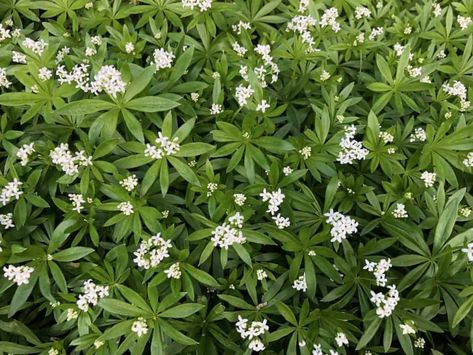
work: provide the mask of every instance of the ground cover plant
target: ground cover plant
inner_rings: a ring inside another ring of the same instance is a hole
[[[1,0],[0,9],[0,354],[251,354],[470,354],[473,349],[473,195],[473,126],[469,87],[473,82],[473,1],[338,0],[334,1],[294,0],[215,1],[211,0]]]

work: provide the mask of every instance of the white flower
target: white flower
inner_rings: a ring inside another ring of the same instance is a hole
[[[473,243],[469,243],[466,248],[463,248],[460,250],[466,254],[469,261],[472,262],[473,262]]]
[[[256,271],[257,277],[257,279],[261,281],[262,280],[267,278],[268,276],[265,270],[261,269],[257,269]]]
[[[238,24],[232,26],[233,31],[237,33],[239,36],[241,33],[242,29],[246,29],[247,30],[251,29],[251,24],[247,22],[245,22],[240,20]]]
[[[406,324],[400,324],[400,327],[402,331],[403,336],[404,335],[415,334],[416,332],[414,328],[410,325],[405,323]]]
[[[229,223],[224,223],[216,227],[212,232],[213,237],[211,239],[213,242],[215,247],[218,247],[228,249],[230,245],[237,244],[243,244],[247,241],[240,229],[243,227],[243,223],[244,219],[242,215],[238,212],[229,218]]]
[[[292,174],[293,170],[290,166],[287,166],[283,168],[283,172],[285,176],[288,176]]]
[[[117,205],[118,210],[119,210],[124,214],[127,216],[128,216],[134,213],[133,206],[130,201],[124,201],[126,202],[122,202]]]
[[[92,44],[100,46],[103,43],[102,38],[100,35],[95,35],[97,36],[92,36],[91,38],[91,42]]]
[[[255,338],[249,343],[248,348],[253,351],[258,352],[265,350],[265,347],[263,343],[259,338]]]
[[[27,63],[26,59],[26,55],[25,54],[14,51],[12,51],[12,61],[15,63],[21,64],[25,64]]]
[[[436,180],[436,173],[432,173],[427,171],[424,171],[421,176],[421,178],[424,182],[425,187],[432,187],[434,184]]]
[[[153,59],[152,63],[156,66],[157,71],[161,69],[170,68],[172,67],[173,61],[175,57],[175,55],[170,51],[166,51],[162,48],[158,48],[160,49],[155,49],[153,53]]]
[[[34,143],[29,143],[31,144],[25,144],[21,146],[18,150],[16,154],[17,158],[21,160],[20,165],[22,166],[26,166],[29,160],[29,156],[35,151],[34,147]]]
[[[372,262],[368,261],[370,260],[365,260],[365,266],[362,268],[369,271],[369,272],[373,272],[373,273],[376,278],[376,282],[377,286],[380,286],[385,287],[387,282],[387,278],[386,278],[385,274],[392,266],[391,261],[388,257],[388,259],[381,259],[378,263]]]
[[[117,94],[125,92],[125,83],[121,77],[121,73],[112,65],[106,65],[101,67],[98,73],[94,76],[94,80],[90,84],[90,91],[96,95],[103,91],[115,98]]]
[[[394,139],[394,136],[388,132],[383,131],[379,133],[379,137],[383,140],[385,144],[392,143]]]
[[[197,102],[200,96],[199,93],[195,92],[190,94],[191,96],[192,101]]]
[[[323,355],[323,353],[322,349],[321,344],[314,344],[313,346],[312,355]]]
[[[8,280],[13,281],[19,286],[23,284],[28,284],[32,273],[34,272],[34,268],[29,266],[23,266],[25,265],[20,266],[8,265],[9,266],[4,266],[3,271],[4,271],[4,275]]]
[[[335,337],[335,342],[336,342],[338,347],[342,347],[342,346],[350,344],[349,343],[347,338],[344,332],[338,332]]]
[[[323,70],[320,76],[320,80],[322,81],[326,81],[326,80],[330,79],[331,76],[330,73],[325,70]]]
[[[179,262],[172,264],[169,268],[164,271],[168,279],[169,278],[180,279],[181,275],[181,272],[179,266]]]
[[[120,185],[130,192],[134,190],[134,189],[138,184],[138,180],[135,174],[133,174],[124,179],[120,181]]]
[[[222,113],[223,111],[223,106],[221,104],[217,104],[213,103],[211,107],[210,112],[212,115],[216,115]]]
[[[415,141],[423,142],[427,139],[425,130],[424,129],[419,127],[420,128],[415,128],[414,133],[411,134],[410,137],[409,141],[412,142],[417,142]]]
[[[172,246],[171,241],[163,239],[159,232],[157,235],[153,236],[148,240],[145,240],[141,242],[138,248],[134,253],[136,257],[133,261],[140,267],[147,269],[151,267],[155,267],[161,263],[165,258],[169,257],[169,250]]]
[[[198,7],[200,11],[200,12],[204,12],[211,8],[212,2],[212,0],[182,0],[182,6],[189,9],[194,10],[194,8]]]
[[[45,67],[43,67],[39,69],[38,76],[40,80],[44,81],[49,80],[52,76],[52,70],[49,69]]]
[[[139,317],[136,321],[133,322],[131,329],[134,333],[136,333],[138,337],[140,337],[148,333],[148,327],[147,323],[143,317]]]
[[[405,205],[401,203],[397,203],[396,206],[396,208],[392,213],[395,218],[408,218],[408,214],[405,208]]]
[[[323,28],[327,26],[331,26],[332,30],[336,33],[340,31],[340,24],[335,21],[338,17],[338,11],[335,7],[331,7],[333,8],[326,9],[323,14],[320,23],[321,27]]]
[[[364,17],[369,18],[371,15],[371,11],[367,8],[363,6],[357,6],[355,9],[355,18],[357,19],[361,19]]]
[[[459,15],[457,17],[457,22],[461,29],[464,30],[472,23],[472,19],[470,17],[466,17]]]
[[[293,288],[299,291],[306,292],[307,288],[307,284],[305,274],[304,272],[304,275],[300,276],[298,279],[294,280],[292,287]]]
[[[455,80],[452,86],[447,83],[443,84],[443,90],[448,94],[453,96],[457,96],[461,101],[466,101],[467,97],[467,89],[464,84],[457,80]]]
[[[176,137],[172,140],[165,136],[160,132],[158,132],[158,136],[154,142],[159,146],[154,146],[147,144],[144,152],[145,156],[149,156],[157,160],[162,159],[161,157],[174,155],[176,153],[180,150],[180,144],[177,142],[178,138]]]
[[[239,206],[243,206],[246,200],[246,196],[244,194],[240,193],[237,193],[233,195],[235,204],[237,204]]]
[[[32,51],[32,52],[41,56],[43,53],[48,44],[43,40],[41,39],[37,41],[35,41],[30,38],[25,38],[25,39],[22,43],[23,46]]]
[[[334,212],[332,208],[328,213],[324,214],[327,218],[327,223],[333,226],[332,227],[330,233],[332,237],[330,241],[333,242],[337,242],[341,243],[347,236],[357,232],[357,228],[358,224],[355,220],[348,216],[346,216],[338,212]]]
[[[85,199],[84,199],[83,195],[79,194],[68,194],[68,196],[71,201],[73,206],[73,210],[79,213],[80,213],[83,208],[82,204],[85,203]]]
[[[85,56],[89,57],[94,56],[94,55],[98,53],[97,52],[95,48],[91,47],[87,47],[85,50]]]
[[[93,344],[94,344],[95,349],[99,349],[100,347],[104,345],[104,342],[97,339],[96,339]]]
[[[9,88],[9,87],[12,83],[8,80],[6,74],[6,70],[4,68],[0,68],[0,87],[2,87]]]
[[[285,197],[280,188],[276,191],[271,192],[267,192],[265,188],[262,193],[260,195],[262,199],[263,202],[269,201],[268,204],[268,208],[267,212],[273,215],[277,212],[279,211],[279,206],[282,204]]]
[[[338,155],[337,160],[341,164],[352,164],[356,160],[364,160],[369,152],[366,148],[363,148],[362,142],[358,141],[354,139],[356,132],[356,127],[353,125],[345,127],[345,136],[341,140],[339,144],[341,150]]]
[[[84,5],[85,9],[89,9],[93,8],[93,4],[92,2],[88,2]]]
[[[414,347],[422,349],[424,349],[426,343],[424,338],[420,337],[416,339],[414,343]]]
[[[67,309],[66,320],[68,321],[73,320],[78,318],[78,313],[75,309],[71,308],[69,308]]]
[[[79,166],[88,166],[92,165],[92,156],[85,156],[85,151],[80,151],[76,152],[74,157],[72,154],[67,143],[62,143],[49,153],[53,164],[60,165],[62,170],[68,175],[72,176],[78,173]]]
[[[89,308],[89,304],[95,306],[101,298],[105,297],[109,295],[109,286],[96,285],[91,279],[84,281],[83,288],[83,294],[79,295],[79,297],[76,303],[79,309],[85,312],[87,312]]]
[[[125,49],[126,53],[131,53],[133,52],[135,48],[133,43],[131,42],[127,42],[125,45]]]
[[[238,56],[243,57],[244,57],[247,52],[247,49],[239,44],[238,42],[233,42],[232,45],[233,50],[237,53]]]
[[[4,25],[0,24],[0,42],[1,42],[7,39],[11,38],[10,30],[2,26]]]
[[[212,196],[213,192],[217,190],[218,188],[218,184],[216,183],[211,182],[207,184],[207,195],[208,197]]]
[[[471,208],[467,207],[464,207],[459,210],[461,211],[459,211],[462,216],[467,218],[468,217],[470,216],[472,212]]]
[[[381,27],[375,27],[377,28],[373,28],[371,34],[370,32],[369,40],[373,40],[379,37],[383,34],[384,34],[384,29]]]
[[[308,45],[308,52],[315,52],[314,44],[315,46],[315,41],[313,37],[310,32],[310,29],[315,26],[317,22],[316,19],[309,15],[307,16],[299,15],[292,18],[290,22],[288,23],[286,31],[292,31],[301,35],[302,41]]]
[[[50,348],[48,352],[48,355],[59,355],[59,353],[60,353],[58,349],[52,348]]]
[[[5,186],[2,189],[0,193],[0,201],[4,206],[14,198],[14,199],[18,200],[23,193],[20,189],[20,187],[23,183],[17,179],[15,177],[12,182],[10,182]]]
[[[387,286],[389,290],[386,294],[380,293],[382,292],[376,293],[371,290],[371,296],[370,301],[374,303],[377,307],[376,312],[378,317],[382,318],[389,317],[392,313],[400,300],[399,296],[399,292],[397,290],[395,285]]]
[[[441,4],[439,4],[435,2],[432,3],[433,13],[435,17],[439,17],[441,15],[442,9],[440,5]]]
[[[273,216],[272,218],[275,222],[279,230],[280,229],[284,229],[290,226],[290,222],[289,218],[286,218],[282,216],[278,213],[278,215],[277,216]]]
[[[12,213],[8,213],[6,214],[0,214],[0,224],[6,229],[12,228],[15,227],[14,222],[13,224],[12,217],[13,217]],[[1,253],[1,249],[0,251]]]
[[[259,112],[265,113],[267,108],[271,107],[270,106],[267,102],[266,100],[262,100],[258,105],[257,104],[256,111]]]
[[[301,154],[302,155],[304,160],[306,160],[311,157],[312,153],[311,152],[312,150],[310,146],[306,146],[299,150],[299,154]]]

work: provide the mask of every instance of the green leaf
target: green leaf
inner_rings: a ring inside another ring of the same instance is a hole
[[[448,200],[445,208],[441,214],[438,221],[437,226],[435,230],[433,248],[433,253],[436,254],[448,240],[452,232],[457,218],[458,210],[459,205],[466,191],[465,187],[452,195]]]
[[[290,307],[280,301],[276,303],[276,306],[279,312],[287,321],[293,325],[297,326],[297,321]]]
[[[179,157],[196,157],[194,156],[205,154],[213,150],[214,148],[215,147],[211,145],[206,143],[195,142],[197,143],[190,143],[182,145],[177,153],[174,154],[174,156]]]
[[[199,311],[205,307],[204,305],[195,303],[185,303],[187,304],[182,304],[168,309],[164,311],[159,314],[159,317],[166,318],[185,318]]]
[[[368,326],[362,336],[358,342],[356,349],[356,350],[360,350],[364,348],[374,336],[379,328],[382,322],[382,319],[378,317],[374,317],[376,318],[370,320]]]
[[[172,156],[168,156],[167,158],[168,160],[173,166],[181,177],[185,179],[187,181],[194,185],[201,186],[200,182],[198,178],[193,171],[187,164],[182,162],[181,160],[177,158]]]
[[[255,139],[251,142],[253,142],[257,145],[273,153],[284,153],[290,151],[294,149],[294,146],[290,143],[279,138],[273,137],[260,137]]]
[[[69,262],[78,260],[94,252],[94,249],[85,247],[72,247],[65,250],[56,253],[51,256],[53,256],[53,260],[61,262]]]
[[[67,238],[70,234],[71,233],[66,231],[71,228],[75,223],[76,225],[76,221],[70,219],[66,220],[65,220],[58,225],[54,231],[49,242],[48,253],[52,253],[56,250],[65,242]]]
[[[135,306],[122,301],[110,298],[102,298],[98,304],[102,308],[112,314],[116,314],[125,316],[136,317],[143,316],[146,312]]]
[[[219,284],[212,276],[205,272],[187,263],[183,263],[182,268],[188,272],[190,276],[198,281],[203,284],[208,286],[215,287],[219,287],[220,285]]]
[[[455,328],[470,312],[473,306],[473,297],[471,297],[461,305],[458,309],[456,313],[452,323],[452,327]]]
[[[153,77],[156,70],[155,65],[150,65],[141,71],[132,81],[127,87],[124,97],[124,101],[127,102],[129,101],[137,95],[144,90],[144,89],[149,83]]]
[[[20,354],[32,354],[39,353],[42,351],[40,350],[30,346],[22,345],[6,341],[0,341],[0,351],[5,352],[3,353]]]
[[[8,317],[10,318],[18,311],[24,307],[26,302],[28,298],[32,292],[38,278],[38,270],[35,270],[30,277],[29,283],[18,286],[11,300],[8,313]]]
[[[178,102],[163,97],[155,96],[148,96],[144,97],[137,98],[132,100],[126,104],[126,108],[132,110],[143,112],[158,112],[167,111],[180,105]]]
[[[33,93],[17,92],[13,92],[11,93],[5,93],[0,96],[0,105],[7,106],[27,106],[35,103],[40,100],[38,95]]]
[[[182,54],[178,58],[173,66],[169,80],[170,84],[172,84],[177,81],[177,80],[183,76],[190,64],[193,56],[194,51],[194,47],[192,46],[191,46]]]
[[[172,339],[181,344],[190,346],[199,344],[195,340],[187,336],[180,332],[165,321],[163,320],[159,320],[159,324],[162,329],[164,333]]]
[[[102,100],[96,99],[82,99],[84,100],[74,101],[65,105],[61,107],[55,111],[56,114],[65,115],[83,115],[90,114],[105,110],[109,110],[113,109],[116,105],[110,102]]]
[[[122,112],[124,119],[126,125],[131,134],[139,141],[144,144],[144,137],[142,127],[140,123],[133,113],[123,108]]]

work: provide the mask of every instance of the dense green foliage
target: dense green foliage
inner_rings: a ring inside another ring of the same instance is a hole
[[[265,354],[467,354],[473,351],[473,194],[473,118],[468,89],[473,82],[473,1],[453,2],[408,1],[225,0],[0,0],[0,287],[0,354],[248,354],[259,351]]]

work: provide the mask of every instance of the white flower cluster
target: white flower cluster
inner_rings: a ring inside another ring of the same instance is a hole
[[[248,86],[241,85],[237,86],[235,91],[235,95],[240,106],[243,106],[247,104],[247,100],[253,95],[255,91],[252,89],[250,84],[248,84]]]
[[[244,57],[248,50],[244,47],[242,46],[237,42],[233,42],[232,45],[233,50],[237,53],[238,56],[243,57]]]
[[[57,52],[55,61],[57,65],[58,64],[61,63],[64,59],[65,55],[69,54],[70,52],[70,48],[66,46],[67,47],[64,47],[60,50]]]
[[[369,260],[365,260],[365,264],[366,264],[363,269],[367,270],[370,272],[372,272],[376,279],[376,283],[378,287],[379,286],[385,287],[387,282],[386,273],[392,266],[391,261],[389,258],[387,259],[381,259],[378,263],[374,262],[370,262]]]
[[[4,266],[3,271],[4,271],[4,275],[8,280],[13,281],[19,286],[23,284],[28,284],[32,273],[34,272],[34,268],[33,267],[25,266],[21,266],[7,265],[9,266]]]
[[[306,160],[310,158],[312,154],[312,150],[310,146],[306,146],[299,150],[299,154],[301,154],[304,160]]]
[[[172,264],[169,268],[164,271],[168,279],[169,278],[180,279],[181,275],[180,267],[179,266],[179,262],[175,262],[177,263]]]
[[[8,213],[6,214],[0,214],[0,225],[1,225],[6,229],[12,228],[15,227],[15,226],[12,219],[13,216],[12,213]],[[0,251],[1,253],[1,249]]]
[[[89,304],[95,306],[101,298],[105,297],[109,295],[109,286],[96,285],[91,279],[84,281],[83,288],[83,294],[79,295],[79,298],[76,303],[79,309],[83,311],[83,312],[87,312],[89,308]]]
[[[414,133],[411,134],[409,140],[411,142],[423,142],[427,139],[425,130],[423,128],[417,127],[419,128],[415,128]]]
[[[379,318],[389,317],[392,313],[400,300],[399,293],[397,290],[396,285],[391,285],[386,287],[390,290],[385,294],[381,293],[383,292],[376,293],[373,291],[371,291],[371,296],[370,300],[377,306],[376,312]]]
[[[239,23],[235,25],[232,25],[232,27],[233,31],[240,35],[243,29],[249,30],[250,28],[251,30],[251,24],[247,22],[241,21],[239,21]]]
[[[439,17],[441,15],[442,9],[440,5],[441,4],[439,4],[435,2],[434,3],[433,1],[432,6],[433,13],[435,17]]]
[[[78,173],[80,166],[92,166],[92,156],[87,156],[83,150],[76,152],[74,156],[72,154],[67,143],[62,143],[49,153],[53,163],[54,164],[60,165],[62,170],[68,175],[72,176]]]
[[[264,64],[269,67],[269,74],[271,75],[271,79],[270,83],[275,83],[278,79],[279,73],[280,71],[278,66],[273,60],[272,56],[270,55],[271,49],[270,45],[258,44],[254,50],[258,54],[262,57]],[[265,88],[268,84],[265,79],[268,70],[267,70],[264,65],[255,68],[254,72],[259,80],[262,87]]]
[[[290,221],[288,217],[286,218],[282,216],[278,212],[277,216],[273,216],[272,218],[275,222],[275,223],[279,230],[280,229],[284,229],[290,226]]]
[[[208,197],[212,196],[213,192],[217,190],[218,188],[218,184],[213,182],[211,182],[207,184],[207,197]]]
[[[115,98],[120,93],[124,93],[126,84],[121,77],[121,73],[112,65],[108,65],[102,66],[94,77],[93,81],[90,82],[88,70],[89,64],[81,63],[75,65],[69,73],[65,68],[64,65],[59,65],[56,71],[59,83],[62,84],[66,83],[69,84],[75,83],[77,88],[78,88],[85,92],[90,92],[97,95],[103,91]]]
[[[236,324],[236,329],[243,339],[247,339],[251,340],[248,346],[250,350],[257,352],[264,351],[265,347],[263,343],[259,337],[265,334],[269,330],[269,326],[267,325],[267,321],[265,318],[262,322],[252,321],[250,325],[248,319],[243,318],[240,316],[238,316],[238,321]]]
[[[338,153],[337,161],[341,164],[352,164],[356,160],[364,160],[369,152],[366,148],[363,148],[362,143],[354,139],[356,133],[356,129],[355,125],[345,126],[345,136],[341,140],[339,145],[343,149]]]
[[[421,178],[424,182],[425,187],[433,187],[434,184],[436,180],[436,173],[432,173],[427,171],[424,171],[421,176]]]
[[[420,67],[414,67],[410,65],[408,65],[407,68],[406,68],[409,74],[409,76],[414,78],[418,77],[422,75],[422,68]],[[426,80],[424,79],[423,79],[424,81]]]
[[[22,54],[24,53],[15,52],[17,51],[12,51],[12,62],[20,64],[25,64],[27,63],[26,59],[26,55]]]
[[[266,271],[262,269],[257,269],[256,274],[257,274],[257,278],[260,282],[261,281],[267,278],[268,276]]]
[[[214,103],[211,106],[210,110],[210,114],[213,115],[217,115],[223,112],[223,105]]]
[[[41,39],[37,41],[32,40],[34,39],[29,38],[25,38],[25,39],[22,43],[23,46],[32,51],[32,52],[41,56],[43,53],[48,44],[43,40]]]
[[[151,63],[151,64],[156,66],[157,71],[161,69],[170,68],[172,67],[173,61],[175,57],[175,56],[171,51],[167,51],[162,48],[158,48],[160,49],[155,49],[153,53],[153,59]]]
[[[399,325],[403,335],[415,334],[416,332],[416,331],[413,326],[414,322],[411,321],[412,325],[407,323],[401,324]]]
[[[10,182],[5,186],[2,189],[0,193],[0,201],[4,206],[14,198],[18,200],[19,198],[23,193],[20,189],[20,187],[23,183],[17,179],[15,177],[12,182]]]
[[[381,131],[379,134],[379,136],[383,141],[385,144],[392,143],[394,139],[394,136],[388,132],[384,131]]]
[[[293,170],[290,166],[285,166],[283,169],[283,174],[286,176],[288,176],[292,174]]]
[[[467,218],[468,217],[470,216],[472,212],[471,208],[467,207],[464,207],[459,210],[459,211],[462,216]]]
[[[321,27],[323,28],[327,26],[330,26],[335,33],[336,31],[336,33],[340,31],[340,25],[336,20],[338,17],[338,11],[335,7],[331,7],[333,8],[326,9],[323,14],[320,23]]]
[[[78,318],[78,313],[75,309],[71,308],[68,308],[67,311],[66,316],[66,320],[68,321],[73,320]]]
[[[165,156],[170,156],[176,154],[180,149],[180,144],[177,142],[178,138],[176,137],[172,140],[162,134],[162,132],[159,132],[155,142],[158,146],[154,146],[150,144],[146,144],[146,147],[143,154],[157,160],[161,159]]]
[[[126,202],[122,202],[117,205],[117,209],[121,211],[124,215],[128,216],[134,213],[133,206],[130,201],[124,201]]]
[[[230,245],[237,244],[242,244],[246,242],[246,238],[245,238],[241,229],[243,227],[244,217],[238,212],[233,215],[234,216],[229,217],[228,222],[217,226],[212,232],[213,237],[211,239],[213,242],[215,247],[218,247],[228,249]]]
[[[17,158],[21,160],[20,163],[21,166],[26,166],[29,160],[29,155],[31,155],[35,151],[34,147],[34,143],[29,143],[31,144],[25,144],[21,146],[18,150],[16,154]]]
[[[364,18],[362,17],[370,18],[371,14],[371,11],[367,8],[363,6],[357,6],[355,9],[355,18],[358,19],[358,20]]]
[[[299,291],[306,292],[307,288],[307,284],[306,280],[305,273],[304,274],[294,281],[292,287],[293,288]]]
[[[6,73],[6,69],[2,68],[0,68],[0,87],[1,87],[10,88],[8,87],[12,84],[7,78]]]
[[[120,185],[130,192],[134,190],[134,189],[138,184],[138,180],[135,174],[133,174],[124,179],[120,181]]]
[[[268,204],[268,208],[267,212],[271,214],[272,215],[279,211],[279,206],[282,204],[285,197],[280,188],[276,191],[271,192],[267,192],[266,187],[260,195],[262,199],[263,202],[269,201]]]
[[[463,163],[466,167],[470,168],[473,167],[473,152],[469,152],[466,157],[463,161]]]
[[[247,199],[245,195],[241,193],[237,193],[233,195],[235,204],[239,206],[243,206]]]
[[[473,262],[473,243],[469,243],[466,248],[462,248],[461,251],[465,253],[467,257],[470,262]]]
[[[341,332],[338,332],[335,337],[335,341],[338,347],[342,347],[342,346],[350,344],[347,338],[345,333]]]
[[[305,16],[303,15],[299,15],[292,18],[290,22],[288,23],[286,31],[292,31],[301,35],[302,42],[308,45],[307,53],[308,52],[310,53],[316,51],[315,46],[315,41],[313,37],[310,32],[310,29],[315,26],[317,22],[316,19],[309,15]]]
[[[392,213],[395,218],[408,218],[408,214],[405,208],[405,205],[401,203],[397,203],[396,206],[396,208]]]
[[[417,348],[423,349],[425,346],[426,342],[424,338],[420,337],[421,338],[417,338],[414,343],[414,347]]]
[[[156,234],[158,235],[152,236],[149,240],[145,240],[141,242],[138,248],[134,253],[136,257],[133,261],[140,267],[147,269],[151,267],[155,267],[160,264],[162,260],[169,256],[169,250],[172,246],[171,241],[163,239],[160,233]]]
[[[470,106],[470,102],[467,99],[467,89],[464,84],[457,80],[455,81],[454,81],[453,85],[449,85],[448,83],[443,84],[443,91],[450,95],[458,97],[460,100],[461,108],[462,110],[467,108]]]
[[[1,24],[0,25],[0,42],[1,42],[7,39],[11,38],[10,29],[9,29],[5,27]]]
[[[384,28],[380,27],[377,27],[373,28],[371,33],[370,34],[369,39],[372,40],[376,39],[376,37],[379,37],[384,34]]]
[[[343,215],[339,212],[334,212],[332,208],[328,213],[324,214],[327,218],[327,223],[333,226],[332,227],[330,233],[332,237],[330,241],[333,242],[337,242],[341,243],[347,236],[357,232],[358,222],[348,216]]]
[[[212,0],[182,0],[182,5],[184,8],[188,8],[192,10],[196,7],[198,7],[200,11],[200,12],[204,12],[211,8],[212,2]]]
[[[133,43],[131,42],[127,42],[125,46],[125,52],[129,54],[133,52],[135,48]]]
[[[84,207],[82,206],[85,201],[83,195],[79,194],[74,194],[70,193],[72,194],[68,194],[68,196],[71,201],[73,206],[73,210],[79,213],[81,212],[81,211]]]
[[[38,74],[39,79],[43,81],[47,81],[47,80],[51,79],[53,72],[52,74],[52,70],[51,70],[46,67],[43,67],[39,69]]]
[[[265,113],[266,111],[270,106],[267,102],[268,101],[263,99],[257,106],[256,109],[257,112],[260,112]]]
[[[143,317],[139,317],[136,321],[133,322],[131,329],[134,333],[136,333],[138,337],[140,337],[148,333],[148,327],[147,323]]]
[[[472,21],[471,17],[467,16],[466,17],[464,16],[458,15],[457,18],[457,22],[461,29],[464,30],[472,23]]]
[[[94,80],[90,84],[90,90],[93,94],[97,95],[103,91],[115,98],[117,94],[125,92],[125,83],[121,77],[121,73],[112,65],[106,65],[101,67],[97,74],[94,76]]]

